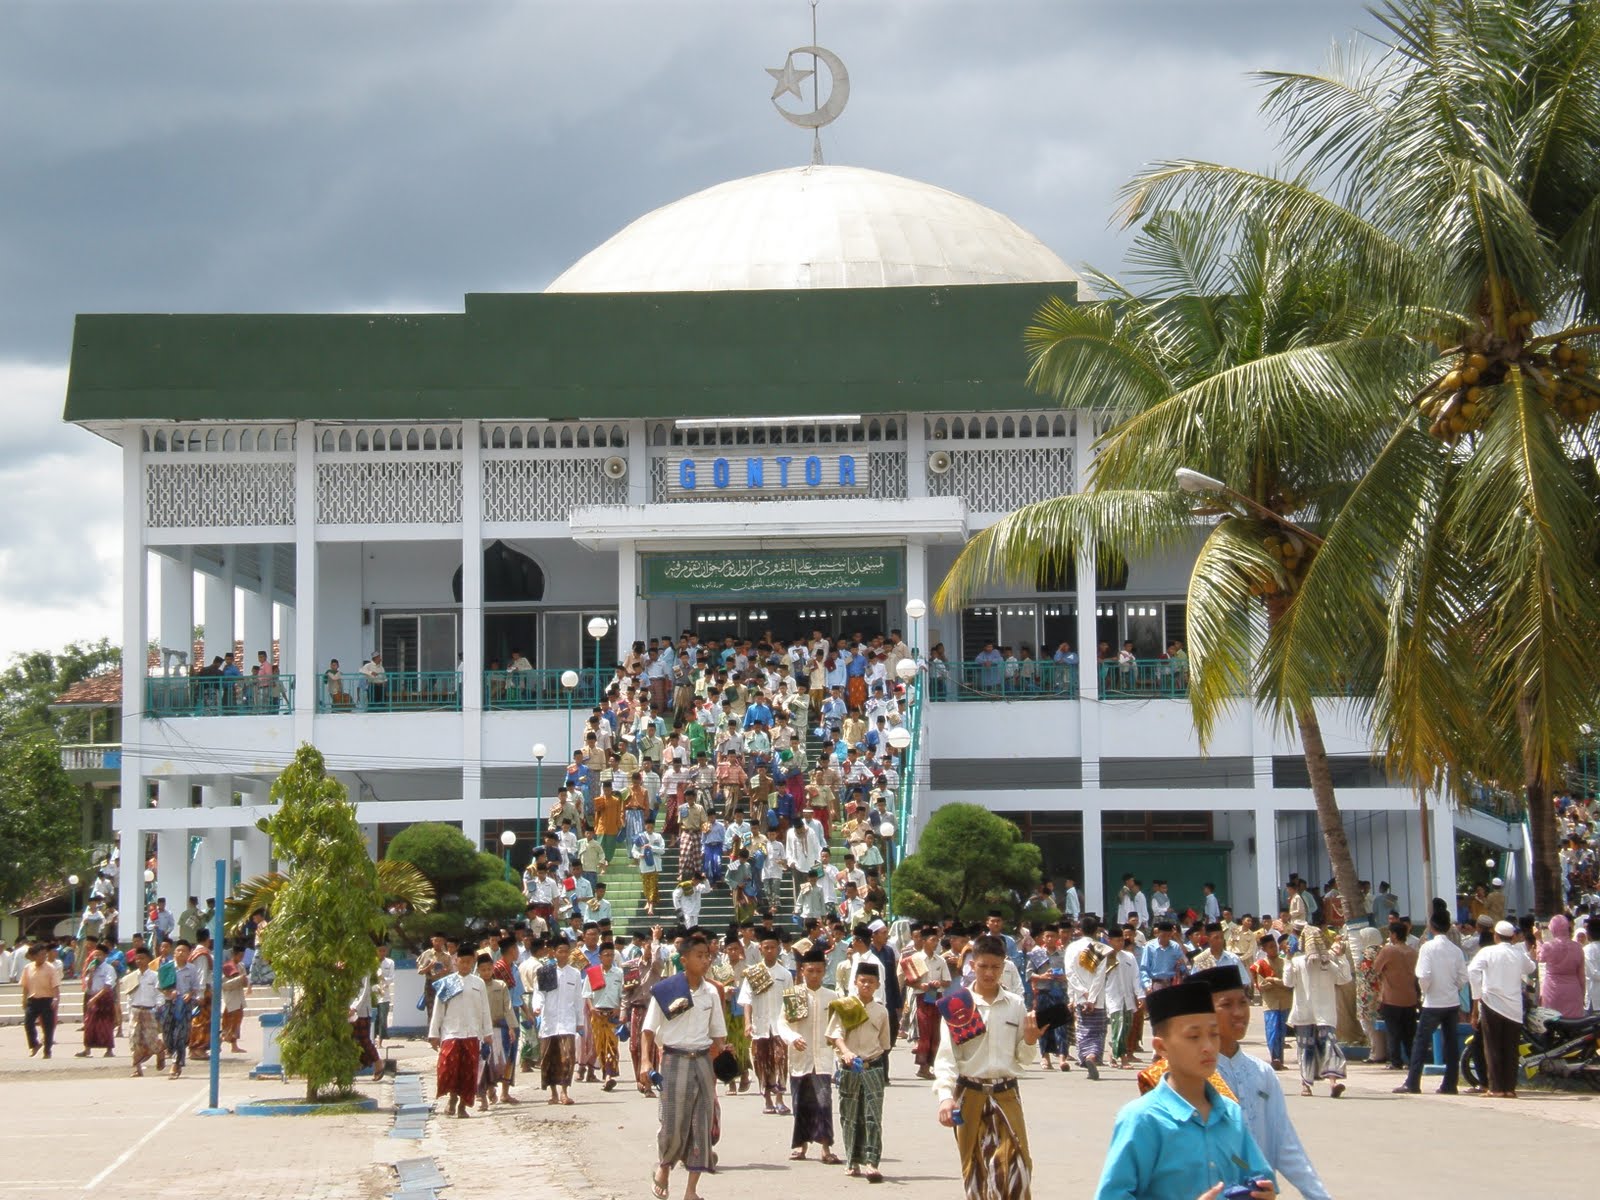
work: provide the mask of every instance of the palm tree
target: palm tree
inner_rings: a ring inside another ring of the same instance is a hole
[[[411,863],[386,859],[375,862],[379,895],[385,912],[402,905],[412,912],[423,913],[433,910],[436,899],[433,884]],[[249,916],[259,910],[265,910],[270,918],[273,904],[288,878],[283,872],[270,872],[241,882],[224,904],[224,927],[230,934],[241,932]]]
[[[1323,837],[1338,887],[1345,896],[1359,896],[1358,883],[1328,764],[1315,702],[1370,663],[1371,654],[1319,679],[1295,675],[1274,692],[1258,677],[1267,634],[1295,610],[1301,582],[1318,557],[1316,528],[1334,517],[1395,414],[1388,378],[1416,356],[1386,313],[1366,304],[1348,286],[1347,263],[1337,255],[1305,256],[1277,223],[1256,216],[1219,224],[1179,211],[1151,216],[1138,232],[1129,260],[1148,286],[1142,293],[1101,274],[1090,277],[1107,300],[1080,306],[1051,300],[1027,332],[1034,386],[1069,407],[1111,410],[1116,424],[1103,436],[1086,490],[1032,504],[1003,518],[968,542],[935,597],[942,609],[956,608],[994,578],[1031,579],[1087,555],[1123,561],[1175,546],[1198,547],[1187,590],[1191,709],[1204,746],[1225,708],[1252,694],[1301,740]],[[1178,469],[1201,473],[1222,485],[1199,499],[1175,488]],[[1371,577],[1362,592],[1377,606]]]
[[[1379,735],[1395,768],[1423,785],[1460,787],[1471,776],[1524,793],[1530,825],[1536,908],[1548,913],[1562,906],[1556,828],[1551,802],[1600,693],[1600,572],[1600,480],[1595,466],[1600,385],[1589,369],[1600,310],[1600,5],[1562,0],[1395,0],[1377,11],[1382,53],[1370,62],[1339,56],[1325,74],[1271,74],[1266,109],[1282,130],[1296,176],[1279,178],[1193,160],[1161,164],[1136,181],[1125,198],[1128,219],[1181,204],[1216,222],[1272,210],[1290,235],[1312,251],[1334,248],[1397,308],[1416,314],[1409,326],[1432,360],[1420,375],[1399,364],[1392,388],[1409,402],[1335,522],[1301,586],[1294,617],[1276,626],[1266,660],[1273,687],[1284,688],[1379,639],[1385,653],[1373,710]],[[1341,591],[1363,571],[1383,579],[1383,604],[1375,630]]]

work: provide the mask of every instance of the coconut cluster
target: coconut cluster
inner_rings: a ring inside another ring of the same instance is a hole
[[[1523,307],[1509,315],[1507,338],[1487,331],[1454,350],[1449,369],[1430,383],[1418,399],[1421,412],[1429,421],[1429,434],[1451,444],[1481,428],[1497,403],[1501,388],[1515,367],[1560,417],[1569,422],[1582,422],[1600,411],[1600,383],[1590,372],[1590,356],[1587,348],[1563,342],[1529,345],[1537,315]]]

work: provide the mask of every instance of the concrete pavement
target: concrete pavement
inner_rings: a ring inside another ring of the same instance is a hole
[[[575,1200],[647,1196],[657,1108],[623,1083],[615,1093],[579,1084],[573,1108],[548,1108],[530,1080],[514,1089],[524,1102],[458,1121],[435,1117],[421,1143],[389,1139],[390,1113],[310,1118],[200,1117],[194,1112],[206,1099],[204,1064],[194,1063],[184,1080],[130,1079],[123,1047],[115,1059],[75,1059],[69,1043],[49,1062],[27,1058],[20,1029],[0,1029],[0,1081],[8,1101],[0,1135],[10,1195],[45,1200],[72,1194],[141,1200],[196,1192],[242,1200],[371,1200],[393,1189],[392,1161],[431,1155],[451,1184],[442,1200],[517,1194]],[[1381,1188],[1457,1200],[1502,1195],[1504,1180],[1484,1162],[1528,1163],[1526,1149],[1537,1146],[1540,1191],[1549,1196],[1578,1196],[1593,1187],[1584,1149],[1600,1129],[1600,1104],[1590,1095],[1529,1092],[1518,1102],[1389,1094],[1398,1077],[1380,1067],[1352,1063],[1349,1093],[1342,1099],[1300,1097],[1291,1051],[1291,1069],[1282,1076],[1290,1112],[1334,1197],[1356,1197]],[[1131,1072],[1108,1071],[1094,1084],[1082,1074],[1035,1071],[1024,1081],[1023,1094],[1035,1162],[1036,1196],[1091,1196],[1117,1108],[1136,1094]],[[722,1097],[721,1171],[702,1185],[709,1200],[775,1188],[826,1188],[830,1197],[870,1187],[816,1161],[788,1163],[789,1119],[763,1115],[757,1095]],[[934,1123],[932,1098],[903,1049],[897,1051],[885,1111],[884,1195],[933,1200],[960,1196],[952,1136]],[[297,1095],[299,1085],[255,1082],[246,1077],[253,1055],[224,1059],[222,1103]],[[422,1075],[431,1097],[433,1056],[424,1041],[394,1043],[389,1053]],[[363,1086],[386,1106],[392,1103],[389,1086]]]

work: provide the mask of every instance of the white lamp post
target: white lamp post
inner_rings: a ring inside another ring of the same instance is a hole
[[[886,739],[889,745],[898,751],[903,751],[911,744],[912,736],[910,732],[904,725],[894,727],[888,733]]]
[[[611,627],[610,621],[606,617],[596,616],[588,620],[586,628],[589,635],[595,640],[595,703],[599,705],[602,692],[601,667],[601,641]]]
[[[502,831],[499,839],[503,847],[505,870],[505,878],[506,882],[511,882],[511,850],[516,842],[516,834],[508,829]]]
[[[570,764],[572,753],[572,712],[574,692],[578,685],[580,677],[577,671],[567,668],[559,677],[561,686],[565,690],[567,698],[568,734],[567,760]]]
[[[907,601],[904,610],[907,618],[911,625],[911,645],[913,658],[921,652],[919,624],[927,612],[927,604],[919,598],[912,598]]]
[[[532,754],[536,763],[536,810],[535,855],[542,846],[542,833],[541,829],[542,813],[542,764],[548,752],[545,743],[535,743],[532,747]],[[562,681],[565,686],[565,673]]]

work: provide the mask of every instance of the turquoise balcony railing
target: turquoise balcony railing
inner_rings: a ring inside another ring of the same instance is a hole
[[[156,718],[203,716],[237,716],[287,714],[292,711],[295,683],[294,675],[267,676],[198,676],[152,677],[145,680],[145,717]]]
[[[949,662],[934,660],[929,665],[928,681],[929,697],[932,701],[996,701],[1069,700],[1078,698],[1078,665],[1032,660],[1010,664],[995,664],[975,662]]]
[[[461,673],[456,671],[424,672],[388,671],[380,683],[358,673],[342,676],[336,683],[325,676],[318,679],[318,711],[331,713],[362,712],[372,713],[387,712],[459,711],[461,707]]]
[[[579,682],[570,692],[561,685],[560,678],[567,668],[539,668],[527,670],[493,670],[484,672],[482,704],[486,710],[542,710],[565,709],[570,703],[592,709],[598,690],[595,671],[592,667],[586,670],[578,670]],[[603,682],[609,683],[613,672],[605,671]]]

